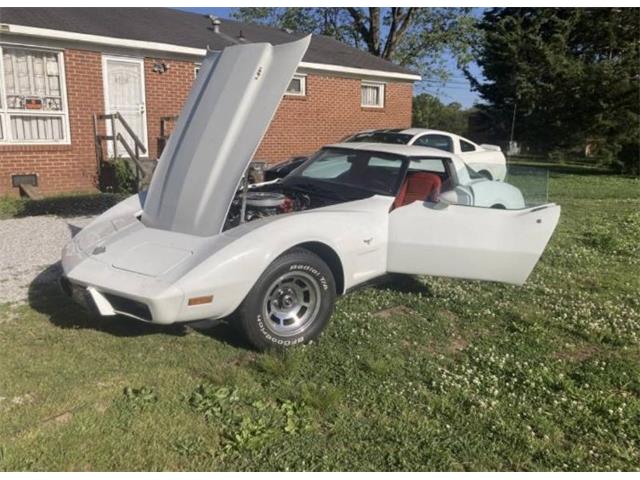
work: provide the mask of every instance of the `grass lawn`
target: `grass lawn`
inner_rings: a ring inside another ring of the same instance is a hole
[[[363,289],[341,298],[331,324],[318,343],[283,353],[258,354],[249,350],[225,323],[206,333],[182,326],[158,328],[123,320],[93,320],[55,291],[32,291],[30,305],[0,305],[0,470],[162,470],[169,469],[224,470],[378,470],[640,470],[640,181],[620,177],[553,173],[549,193],[564,208],[560,224],[540,263],[524,287],[431,278],[413,279]]]
[[[91,215],[95,215],[102,212],[127,197],[129,195],[119,193],[115,194],[83,193],[77,194],[67,194],[49,197],[41,200],[31,200],[24,198],[6,197],[0,197],[0,220],[4,219],[37,215],[55,215],[65,217]]]

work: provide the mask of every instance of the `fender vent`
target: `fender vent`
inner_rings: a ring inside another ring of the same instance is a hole
[[[152,316],[149,308],[146,304],[128,298],[106,293],[102,293],[117,313],[134,317],[142,320],[152,322]]]

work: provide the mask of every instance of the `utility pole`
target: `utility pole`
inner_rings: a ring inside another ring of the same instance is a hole
[[[517,102],[514,102],[514,103],[511,128],[510,135],[510,144],[513,142],[514,138],[515,122],[516,118],[517,106]]]
[[[509,143],[508,154],[513,154],[520,153],[515,151],[517,150],[515,147],[514,140],[515,124],[517,108],[517,101],[514,99],[513,113],[511,126]]]

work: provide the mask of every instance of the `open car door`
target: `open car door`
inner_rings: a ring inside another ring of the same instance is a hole
[[[551,204],[520,210],[508,210],[465,206],[442,203],[417,202],[393,210],[390,215],[387,271],[395,273],[417,274],[496,281],[520,285],[524,283],[538,261],[558,222],[561,207]]]

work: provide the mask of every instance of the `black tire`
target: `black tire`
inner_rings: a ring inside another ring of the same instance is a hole
[[[239,308],[235,320],[248,341],[259,350],[265,350],[271,348],[281,349],[308,342],[318,337],[328,323],[334,308],[336,297],[335,281],[330,269],[320,257],[306,249],[294,249],[284,254],[273,261],[256,282]]]

